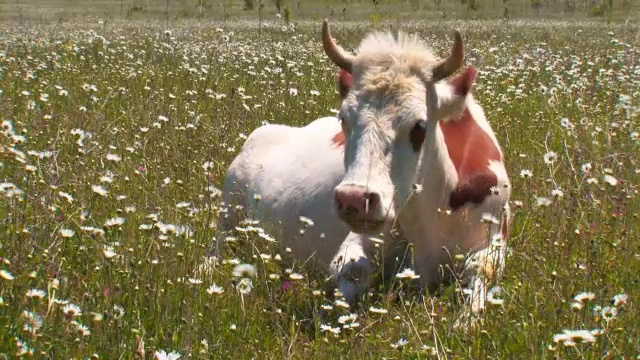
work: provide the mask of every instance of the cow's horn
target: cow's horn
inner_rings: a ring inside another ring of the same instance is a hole
[[[344,51],[340,46],[338,46],[335,42],[331,36],[329,29],[328,21],[326,18],[323,23],[322,32],[322,37],[323,47],[325,52],[330,59],[338,66],[351,74],[352,71],[353,57],[354,56]]]
[[[462,39],[460,32],[458,30],[454,30],[454,44],[451,53],[447,58],[442,60],[434,67],[432,75],[432,80],[436,82],[442,79],[446,78],[452,74],[462,66],[464,59],[464,51]]]

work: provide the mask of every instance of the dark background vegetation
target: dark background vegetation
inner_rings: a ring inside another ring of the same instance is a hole
[[[275,14],[280,13],[283,20],[314,19],[331,16],[344,20],[368,20],[375,21],[393,13],[393,18],[408,19],[440,19],[444,18],[493,19],[509,18],[548,19],[599,19],[607,21],[637,21],[640,17],[640,1],[636,0],[110,0],[1,0],[0,5],[0,18],[5,19],[63,21],[85,16],[99,16],[105,18],[126,18],[133,19],[166,17],[170,19],[191,18],[218,20],[234,20],[242,18],[273,18]]]

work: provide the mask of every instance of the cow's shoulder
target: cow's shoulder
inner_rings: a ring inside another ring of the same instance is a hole
[[[467,106],[459,116],[441,121],[440,126],[449,156],[457,175],[457,182],[449,197],[449,205],[454,211],[466,204],[479,204],[494,191],[498,184],[498,177],[492,169],[492,163],[502,162],[502,152],[493,134],[482,114]]]

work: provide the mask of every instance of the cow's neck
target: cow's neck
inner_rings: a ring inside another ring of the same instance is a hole
[[[402,211],[399,217],[399,223],[405,236],[411,241],[417,241],[420,237],[430,236],[430,229],[435,228],[433,223],[441,220],[444,215],[451,211],[449,204],[449,195],[456,185],[456,169],[450,158],[443,132],[440,126],[436,126],[427,136],[417,182],[422,188],[420,192],[415,193]],[[460,114],[456,114],[448,121],[455,121],[462,114],[469,109],[465,106]]]

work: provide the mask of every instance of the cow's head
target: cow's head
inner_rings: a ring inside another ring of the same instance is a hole
[[[409,198],[417,183],[422,183],[420,178],[428,175],[425,170],[431,166],[429,153],[435,151],[437,121],[446,117],[452,113],[461,111],[476,73],[465,72],[453,87],[453,91],[446,91],[438,82],[455,72],[463,63],[464,53],[461,35],[456,30],[453,49],[450,55],[439,61],[417,36],[400,33],[395,37],[389,33],[374,33],[367,36],[360,45],[356,56],[348,53],[338,46],[332,38],[325,19],[322,31],[323,47],[329,58],[341,69],[338,84],[343,101],[338,115],[342,124],[346,143],[344,159],[346,172],[342,181],[335,189],[335,205],[341,219],[355,232],[375,233],[381,230],[385,223],[394,220]]]

